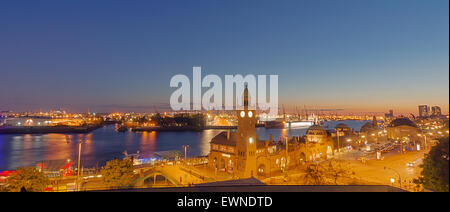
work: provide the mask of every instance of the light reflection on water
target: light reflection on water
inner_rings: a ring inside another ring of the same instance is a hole
[[[75,160],[78,154],[78,142],[83,141],[82,152],[82,165],[87,166],[103,165],[105,161],[123,157],[123,152],[135,153],[139,150],[143,157],[153,157],[155,152],[170,150],[178,150],[183,153],[182,145],[189,145],[188,152],[188,156],[193,156],[208,155],[210,148],[209,141],[223,130],[207,130],[200,132],[144,132],[140,133],[128,132],[120,133],[115,131],[114,126],[109,125],[87,134],[62,134],[26,135],[0,135],[0,170],[11,170],[21,166],[34,166],[37,161],[48,160],[70,159]],[[271,133],[275,139],[281,136],[300,136],[305,134],[307,128],[289,129],[286,130],[257,128],[257,133],[260,139],[268,140]],[[364,121],[345,122],[346,123],[357,130],[366,122]],[[337,122],[324,123],[331,128],[338,123]]]

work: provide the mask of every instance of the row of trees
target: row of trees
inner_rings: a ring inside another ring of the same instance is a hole
[[[340,180],[351,178],[356,174],[347,166],[341,162],[336,160],[331,160],[323,164],[315,163],[311,163],[306,166],[304,170],[305,174],[303,177],[305,184],[310,185],[318,185],[333,184],[338,185]]]
[[[449,137],[439,139],[438,144],[433,147],[428,154],[426,154],[422,165],[421,166],[423,169],[421,173],[422,176],[413,181],[417,184],[423,186],[423,188],[428,189],[434,191],[445,192],[449,192]]]
[[[27,167],[23,168],[19,167],[16,171],[8,177],[6,185],[2,190],[8,192],[22,192],[26,191],[35,192],[40,192],[44,190],[50,182],[48,178],[44,176],[44,174],[33,167]]]
[[[50,183],[49,178],[45,176],[43,172],[41,172],[34,167],[27,167],[23,168],[19,167],[16,171],[7,178],[6,184],[1,191],[6,192],[41,192],[45,190]],[[126,159],[122,160],[114,159],[115,160],[108,161],[105,167],[101,171],[103,182],[104,185],[109,188],[116,188],[127,187],[131,184],[134,179],[134,172],[133,163],[131,159]]]
[[[117,188],[126,187],[130,185],[134,179],[134,172],[133,163],[131,159],[127,159],[121,160],[115,159],[111,161],[108,161],[106,165],[101,171],[102,176],[104,185],[110,188]]]

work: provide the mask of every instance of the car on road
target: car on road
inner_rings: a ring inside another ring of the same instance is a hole
[[[415,166],[415,162],[408,162],[407,165],[409,167],[414,167]]]

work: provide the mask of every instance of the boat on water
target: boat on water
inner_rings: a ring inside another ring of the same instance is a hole
[[[140,160],[141,158],[142,160],[139,149],[136,153],[128,154],[128,152],[126,151],[123,152],[124,156],[125,156],[124,159],[131,159],[133,161],[133,165],[138,165],[142,164]]]
[[[128,127],[127,127],[123,125],[118,126],[120,127],[116,127],[116,130],[119,132],[125,132],[129,130]]]
[[[264,122],[264,127],[267,129],[274,129],[293,128],[301,128],[308,127],[314,125],[315,122],[316,124],[315,120],[294,120],[290,121],[280,120],[277,120],[273,121],[268,121]]]
[[[155,157],[147,158],[143,158],[141,155],[139,149],[136,153],[128,154],[128,152],[126,151],[123,152],[124,156],[125,156],[124,159],[130,159],[133,161],[133,165],[135,166],[139,165],[154,164],[157,160],[157,158]]]
[[[283,121],[267,121],[264,123],[264,127],[267,129],[278,129],[285,128],[285,122]]]
[[[314,125],[314,121],[294,121],[290,122],[287,122],[285,127],[288,128],[303,128],[308,127]]]
[[[283,121],[266,121],[264,127],[267,129],[274,129],[293,128],[301,128],[308,127],[314,125],[314,121],[291,121],[287,122]]]

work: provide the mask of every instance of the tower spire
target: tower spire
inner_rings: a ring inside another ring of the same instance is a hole
[[[248,91],[248,87],[249,86],[245,85],[244,92],[244,107],[247,111],[249,99]]]
[[[255,122],[256,124],[255,115],[255,110],[249,110],[249,99],[248,88],[246,84],[243,95],[244,105],[244,110],[237,110],[238,120],[237,136],[237,140],[236,147],[238,152],[237,161],[237,171],[240,177],[248,178],[254,176],[256,173],[256,146],[257,140],[255,128]]]

